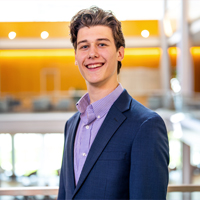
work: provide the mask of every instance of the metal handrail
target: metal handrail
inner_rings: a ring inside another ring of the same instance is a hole
[[[11,196],[27,196],[44,195],[57,195],[58,193],[58,187],[51,187],[47,186],[49,187],[14,187],[4,188],[0,188],[0,197],[1,195],[4,196],[2,195]]]
[[[168,186],[168,190],[166,191],[171,192],[200,192],[200,185],[188,184],[189,185],[183,184],[181,185],[170,185]]]
[[[44,195],[57,195],[58,193],[58,187],[13,187],[9,188],[0,188],[0,196],[6,195],[7,196],[27,196]],[[190,184],[192,185],[169,185],[167,191],[170,192],[200,192],[200,185],[196,185]]]

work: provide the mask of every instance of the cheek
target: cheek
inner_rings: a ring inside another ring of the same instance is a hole
[[[105,55],[105,57],[111,61],[116,61],[117,59],[117,54],[115,50],[111,50],[113,51],[106,51],[104,55]]]
[[[75,57],[75,58],[78,63],[78,64],[82,64],[83,60],[84,61],[85,56],[86,55],[82,54],[77,53]]]
[[[112,54],[109,50],[105,50],[101,52],[99,52],[99,55],[107,60],[108,60],[111,54]]]
[[[81,73],[82,74],[84,70],[83,71],[83,66],[82,65],[78,63],[78,66],[79,70]]]

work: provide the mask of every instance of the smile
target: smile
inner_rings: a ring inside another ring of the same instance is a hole
[[[100,63],[96,64],[90,64],[85,66],[89,69],[93,69],[101,67],[105,64],[103,63]]]

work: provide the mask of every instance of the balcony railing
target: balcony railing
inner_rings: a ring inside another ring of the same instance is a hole
[[[11,187],[7,188],[0,188],[0,197],[1,195],[12,196],[27,196],[44,195],[57,195],[58,193],[58,187]]]
[[[58,187],[15,187],[11,188],[0,188],[0,196],[6,195],[9,196],[27,196],[44,195],[57,195],[58,193]],[[200,192],[200,185],[169,185],[168,188],[168,192]]]

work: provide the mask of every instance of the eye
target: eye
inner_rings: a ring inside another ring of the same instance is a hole
[[[102,47],[107,45],[104,43],[100,43],[99,46]]]
[[[81,49],[87,49],[88,47],[88,45],[84,45],[79,48]]]

